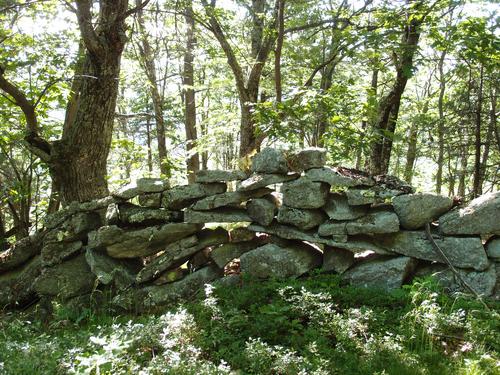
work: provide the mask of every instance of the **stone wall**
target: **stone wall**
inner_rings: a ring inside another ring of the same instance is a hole
[[[500,267],[500,193],[485,194],[465,207],[456,207],[450,198],[431,194],[415,194],[410,186],[391,176],[370,176],[350,169],[325,167],[326,153],[320,149],[308,149],[293,153],[267,148],[253,158],[251,171],[199,171],[194,184],[170,188],[166,182],[158,179],[144,178],[104,199],[81,204],[73,204],[48,218],[42,231],[17,243],[10,249],[0,254],[0,305],[11,307],[30,303],[40,297],[57,298],[66,301],[103,290],[111,291],[114,306],[127,310],[146,310],[188,297],[210,282],[230,284],[237,288],[244,273],[259,279],[298,277],[314,269],[341,274],[345,283],[388,290],[398,288],[415,277],[433,274],[450,292],[467,291],[437,250],[436,244],[464,281],[480,295],[498,298],[497,274]],[[434,222],[430,229],[434,244],[428,238],[424,229],[428,222]]]

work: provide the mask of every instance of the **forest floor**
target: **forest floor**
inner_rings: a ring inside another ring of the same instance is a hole
[[[245,279],[242,288],[208,287],[194,300],[154,315],[140,316],[114,316],[102,306],[99,311],[92,309],[72,311],[62,306],[56,306],[54,319],[48,324],[41,324],[27,313],[5,313],[0,316],[0,374],[281,374],[398,374],[500,374],[500,304],[488,301],[489,309],[478,301],[462,297],[451,298],[442,293],[432,280],[421,280],[402,290],[390,293],[339,286],[339,279],[331,275],[313,275],[304,279],[255,283]]]

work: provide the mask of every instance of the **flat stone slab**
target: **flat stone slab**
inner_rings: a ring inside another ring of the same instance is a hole
[[[358,188],[354,189],[349,189],[346,193],[349,205],[355,206],[364,205],[389,204],[391,203],[393,198],[399,195],[403,194],[403,192],[399,190],[394,190],[382,188],[383,187],[374,186],[373,188],[367,189]]]
[[[300,176],[297,174],[290,174],[286,175],[272,174],[254,174],[245,180],[241,181],[237,186],[236,191],[247,191],[260,189],[265,187],[271,185],[282,183],[293,180],[298,178]]]
[[[465,207],[451,211],[440,217],[439,221],[440,229],[443,234],[450,235],[485,234],[500,234],[500,191],[498,192],[485,194],[473,200]]]
[[[327,201],[323,209],[326,212],[330,219],[342,221],[343,220],[351,220],[359,218],[367,214],[370,206],[351,206],[348,204],[347,197],[343,194],[329,194]]]
[[[83,243],[80,241],[66,243],[66,242],[53,243],[49,243],[43,246],[41,253],[42,264],[44,267],[51,266],[57,264],[79,252],[83,248]]]
[[[69,242],[85,240],[87,237],[87,233],[101,226],[102,222],[100,215],[96,212],[77,212],[69,217],[58,226],[47,233],[44,238],[44,243],[55,242]]]
[[[486,269],[489,265],[488,259],[480,238],[478,237],[445,237],[433,236],[434,240],[455,267],[464,268],[472,268],[481,271]],[[394,234],[382,236],[377,238],[377,244],[391,251],[416,258],[431,261],[443,263],[445,262],[435,250],[423,231],[402,231]]]
[[[322,254],[312,247],[305,244],[290,244],[285,247],[281,247],[274,244],[268,244],[248,252],[240,256],[241,273],[260,279],[277,278],[281,279],[291,277],[297,277],[320,266],[322,262]]]
[[[106,219],[107,225],[123,224],[128,225],[140,225],[145,226],[162,224],[170,222],[179,222],[183,221],[183,213],[179,211],[171,211],[159,208],[141,207],[127,202],[125,203],[113,204],[109,206],[106,215]]]
[[[262,241],[255,240],[251,241],[236,243],[230,243],[224,244],[218,247],[214,248],[210,254],[210,258],[216,263],[219,268],[224,268],[225,265],[234,259],[239,258],[244,254],[258,247],[263,245]]]
[[[247,178],[248,176],[246,172],[239,170],[201,170],[195,173],[195,182],[200,183],[205,183],[222,182],[243,180]]]
[[[261,225],[267,226],[271,224],[278,210],[278,203],[272,195],[269,195],[262,198],[253,199],[249,201],[246,205],[246,209],[248,214],[251,219]]]
[[[403,283],[415,269],[416,263],[414,259],[407,257],[397,257],[395,258],[371,259],[360,263],[352,267],[343,274],[342,279],[355,286],[369,288],[376,288],[389,291],[401,288]]]
[[[308,230],[316,227],[323,223],[326,219],[326,215],[322,211],[318,210],[308,209],[300,209],[289,207],[283,205],[278,211],[277,219],[279,223],[284,224],[290,224],[295,226],[303,230]]]
[[[340,188],[360,186],[373,186],[375,182],[370,177],[366,177],[362,176],[358,178],[353,178],[345,176],[339,173],[337,169],[329,167],[324,167],[320,168],[315,168],[308,170],[304,175],[313,181],[326,183],[332,187],[336,188]]]
[[[326,159],[327,155],[326,149],[313,147],[309,147],[295,152],[290,153],[287,158],[289,168],[291,171],[300,172],[308,170],[312,168],[319,168],[323,167],[326,163]]]
[[[439,195],[426,193],[421,193],[419,194],[407,194],[394,197],[392,203],[395,211],[399,218],[402,227],[409,230],[422,228],[425,224],[431,222],[451,209],[453,205],[453,200],[447,197]]]
[[[187,209],[184,213],[184,222],[189,223],[197,223],[201,224],[208,223],[221,223],[226,222],[230,223],[237,222],[251,222],[252,220],[248,214],[246,210],[242,209],[232,208],[219,208],[214,210],[206,211],[196,211],[191,209]]]
[[[244,202],[252,198],[258,198],[268,194],[272,192],[273,190],[266,188],[262,188],[254,191],[245,191],[227,192],[215,195],[210,196],[202,199],[196,202],[191,208],[198,211],[203,210],[211,210],[216,208],[234,205],[239,205]]]
[[[315,243],[320,243],[332,246],[342,246],[342,243],[347,241],[347,236],[343,235],[337,236],[332,237],[332,239],[321,237],[314,231],[302,231],[297,228],[274,223],[271,225],[266,227],[254,224],[249,225],[248,229],[256,231],[256,232],[272,234],[285,239],[290,239],[301,240],[310,242]]]
[[[184,208],[192,204],[195,199],[203,198],[208,196],[226,192],[228,186],[224,183],[210,183],[206,184],[194,183],[194,184],[178,186],[164,192],[162,199],[162,206],[168,209],[177,210]]]
[[[306,177],[301,177],[294,181],[284,183],[282,187],[283,199],[283,204],[289,207],[309,209],[319,208],[325,205],[328,197],[329,187],[327,184],[320,182],[315,182]]]
[[[288,170],[288,166],[286,158],[285,152],[281,150],[273,148],[264,148],[252,158],[252,164],[251,171],[255,173],[276,174],[287,174]]]
[[[364,216],[349,222],[347,222],[346,227],[347,234],[351,235],[362,234],[377,234],[394,233],[399,231],[399,221],[397,216],[395,213],[388,211],[379,211],[370,213]]]

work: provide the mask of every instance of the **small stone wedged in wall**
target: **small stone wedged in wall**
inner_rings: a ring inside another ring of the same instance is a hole
[[[450,210],[453,205],[453,200],[447,197],[441,195],[425,193],[426,194],[421,193],[417,194],[407,194],[394,197],[392,201],[392,204],[403,228],[412,230],[421,228],[427,223],[431,222]]]
[[[394,233],[399,231],[399,219],[395,213],[388,211],[382,210],[369,213],[366,215],[346,223],[346,231],[348,235],[367,234],[381,234]]]
[[[194,183],[189,185],[176,186],[168,190],[163,193],[162,202],[162,207],[172,210],[177,210],[185,208],[192,204],[197,199],[226,192],[228,186],[224,183],[210,183],[204,184],[198,183]]]
[[[196,172],[195,177],[195,183],[205,183],[222,182],[237,181],[247,179],[248,175],[245,171],[237,170],[201,170]]]
[[[330,219],[342,221],[343,220],[353,220],[361,217],[367,214],[370,206],[350,206],[347,201],[347,198],[344,194],[334,193],[329,195],[327,201],[324,207],[322,208],[326,213]]]
[[[138,201],[139,205],[144,207],[159,208],[161,207],[162,193],[143,193],[139,195],[138,196]]]
[[[209,196],[198,201],[194,203],[191,207],[192,209],[200,211],[201,210],[211,210],[217,208],[229,206],[240,206],[244,202],[250,199],[255,198],[259,198],[272,192],[274,190],[267,188],[263,188],[255,190],[242,192],[238,191],[232,192],[227,192],[219,194]]]
[[[490,238],[487,242],[485,246],[487,255],[489,258],[497,262],[500,262],[500,239],[499,235],[494,237]]]
[[[252,220],[245,209],[223,207],[212,210],[202,211],[197,211],[190,209],[186,209],[184,213],[184,222],[189,223],[196,223],[200,224],[211,223],[222,223],[245,222],[251,222]]]
[[[278,209],[278,201],[274,196],[269,194],[261,198],[251,199],[246,205],[246,209],[250,218],[254,221],[261,225],[266,226],[271,224],[275,217]]]
[[[283,205],[279,208],[277,217],[277,221],[282,224],[290,224],[295,226],[302,230],[307,230],[312,229],[318,226],[323,223],[326,219],[325,213],[320,210],[308,209],[299,209]]]
[[[237,184],[236,191],[240,191],[240,192],[260,189],[266,187],[270,185],[278,184],[293,180],[299,178],[299,174],[293,173],[285,175],[275,174],[255,174]]]
[[[294,152],[290,152],[287,157],[287,161],[288,165],[290,171],[299,172],[306,171],[313,168],[321,168],[326,164],[326,160],[327,154],[326,150],[322,148],[310,147]]]
[[[328,184],[313,181],[307,177],[303,176],[296,180],[284,183],[282,187],[283,199],[283,205],[290,207],[302,209],[314,209],[323,207],[326,203],[329,190]]]

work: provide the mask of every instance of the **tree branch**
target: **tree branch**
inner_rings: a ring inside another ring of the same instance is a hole
[[[76,0],[77,13],[77,17],[80,30],[84,42],[87,49],[94,57],[98,58],[102,53],[103,48],[99,40],[92,23],[91,4],[91,0]]]

